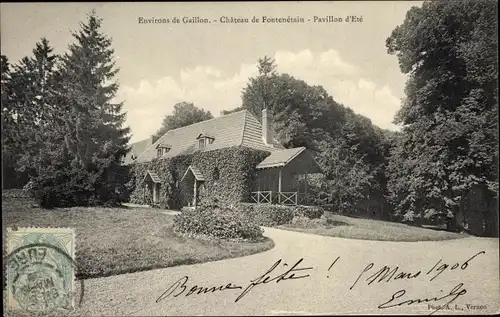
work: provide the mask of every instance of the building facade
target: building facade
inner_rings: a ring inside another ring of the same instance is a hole
[[[205,199],[211,197],[225,203],[247,202],[291,204],[304,204],[307,200],[307,174],[321,172],[310,151],[303,147],[290,149],[286,149],[276,141],[272,128],[272,114],[265,108],[260,122],[249,110],[244,110],[169,131],[157,140],[149,139],[132,144],[131,150],[123,162],[130,168],[131,203],[156,205],[164,208],[177,209],[184,207],[196,207]]]

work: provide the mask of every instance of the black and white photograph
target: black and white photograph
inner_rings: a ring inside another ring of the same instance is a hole
[[[3,307],[6,316],[282,316],[307,315],[491,315],[500,313],[500,265],[498,184],[499,151],[498,86],[498,2],[494,0],[439,0],[427,1],[107,2],[30,3],[4,2],[0,4],[2,172]]]

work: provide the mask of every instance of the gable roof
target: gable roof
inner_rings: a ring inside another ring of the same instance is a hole
[[[257,169],[285,166],[289,162],[298,155],[306,149],[305,147],[297,147],[299,148],[294,148],[277,151],[273,152],[270,156],[266,157],[262,162],[257,165]]]
[[[142,181],[143,182],[149,179],[154,183],[161,183],[160,177],[154,172],[152,172],[148,170],[145,175],[145,176]]]
[[[172,146],[168,144],[158,143],[155,148],[169,148],[169,150]]]
[[[212,135],[207,133],[203,133],[203,132],[199,134],[197,138],[198,139],[205,137],[208,138],[212,138],[213,140],[214,136]]]
[[[134,162],[146,162],[156,158],[157,154],[156,149],[156,144],[168,144],[172,146],[169,152],[162,157],[166,158],[184,154],[190,154],[197,150],[202,151],[207,151],[237,146],[242,146],[271,152],[285,148],[275,140],[272,144],[265,144],[262,138],[261,124],[254,115],[247,110],[244,110],[197,123],[191,125],[168,131],[154,143],[149,145],[138,157]],[[198,149],[198,145],[197,138],[200,134],[213,136],[214,140],[212,144],[208,144],[202,149]],[[129,161],[124,164],[129,164],[133,161]]]
[[[203,181],[205,180],[203,175],[200,170],[195,167],[191,165],[190,164],[187,169],[183,176],[182,175],[181,181],[181,183],[191,170],[191,172],[197,181]]]
[[[291,168],[300,170],[304,168],[304,161],[310,173],[322,173],[321,169],[314,158],[311,154],[306,147],[297,147],[299,148],[294,148],[275,151],[273,152],[260,163],[256,167],[257,169],[261,169],[277,167],[283,167],[285,166],[294,160],[298,163]]]

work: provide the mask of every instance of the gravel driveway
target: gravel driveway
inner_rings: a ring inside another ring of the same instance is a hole
[[[244,257],[194,265],[182,266],[102,278],[85,280],[83,301],[75,314],[98,316],[134,315],[138,316],[161,315],[165,316],[186,315],[259,315],[352,314],[403,314],[408,313],[429,315],[439,306],[456,297],[455,301],[435,314],[491,314],[500,311],[499,260],[499,239],[469,238],[432,242],[389,242],[354,240],[313,235],[270,228],[265,228],[265,234],[276,242],[275,248],[262,253]],[[378,282],[382,275],[376,276],[386,264],[391,270],[398,267],[391,280]],[[426,303],[396,306],[402,301],[438,297],[443,299]],[[245,295],[235,302],[244,289],[261,276],[260,282],[268,276],[267,283],[255,285]],[[198,294],[199,289],[194,286],[210,288],[214,286],[223,290]],[[159,302],[155,301],[171,286],[172,294]],[[303,258],[302,262],[294,267],[299,270],[282,275]],[[283,260],[269,274],[264,275],[279,259]],[[181,292],[183,281],[187,289],[177,297],[172,296]],[[394,306],[390,308],[378,308],[379,305]],[[180,280],[188,275],[188,281]],[[179,280],[178,287],[173,284]]]

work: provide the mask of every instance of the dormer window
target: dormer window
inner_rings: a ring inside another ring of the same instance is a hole
[[[157,157],[161,157],[166,155],[170,150],[171,148],[171,146],[162,144],[158,144],[156,148],[157,150]]]
[[[200,138],[199,141],[199,148],[202,149],[205,147],[205,138]]]
[[[215,139],[213,136],[203,133],[202,133],[197,137],[198,141],[198,148],[201,149],[205,148],[208,145],[213,143]]]

